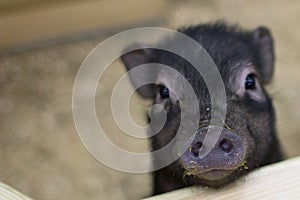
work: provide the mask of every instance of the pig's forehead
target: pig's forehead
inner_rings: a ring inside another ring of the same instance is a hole
[[[237,77],[244,69],[248,68],[253,68],[254,71],[255,69],[255,63],[250,59],[245,59],[243,60],[236,60],[219,67],[219,71],[224,81],[225,80],[232,79]]]
[[[172,68],[168,68],[167,70],[165,69],[160,69],[157,76],[156,83],[160,85],[164,85],[173,90],[175,90],[180,93],[182,91],[186,89],[187,85],[186,86],[187,81],[187,77],[183,74],[176,70]]]
[[[201,75],[195,68],[191,68],[191,65],[187,67],[183,66],[179,67],[171,67],[168,69],[162,69],[158,71],[156,82],[157,84],[166,86],[173,90],[175,90],[180,93],[189,89],[187,87],[187,82],[196,90],[202,89],[206,90],[207,88],[204,80]],[[251,60],[247,59],[249,60],[245,60],[234,62],[220,68],[219,69],[220,74],[224,83],[225,88],[229,89],[233,89],[242,75],[246,71],[250,71],[257,75],[256,70]]]
[[[236,34],[225,33],[223,34],[210,34],[199,32],[197,34],[188,32],[187,36],[189,36],[201,46],[208,54],[215,63],[219,68],[230,67],[230,65],[235,63],[240,62],[251,59],[253,60],[254,56],[252,47],[246,41]],[[205,57],[205,54],[201,55],[203,51],[198,49],[198,50],[191,49],[185,45],[185,40],[176,37],[172,38],[172,37],[166,40],[160,44],[163,49],[167,48],[171,48],[177,49],[178,53],[185,56],[188,52],[188,57],[193,60],[198,60],[201,62],[200,58]],[[165,51],[158,51],[158,60],[161,62],[173,65],[175,68],[177,63],[181,66],[186,64],[181,60],[183,59],[178,59],[179,55],[171,54]]]

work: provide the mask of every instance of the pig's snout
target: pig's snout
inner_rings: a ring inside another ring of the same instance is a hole
[[[199,129],[195,135],[193,140],[188,149],[182,156],[180,160],[181,165],[184,167],[186,175],[191,175],[198,176],[205,179],[212,180],[216,180],[221,179],[225,177],[230,174],[239,167],[245,164],[244,160],[245,154],[245,147],[240,137],[236,134],[229,130],[225,128],[215,127],[206,127]]]
[[[243,144],[238,142],[242,142],[240,141],[238,136],[229,131],[225,129],[224,129],[221,134],[215,145],[215,153],[217,153],[221,155],[223,154],[224,156],[230,154],[231,152],[236,150],[237,151],[241,150],[241,147],[239,147]],[[201,149],[202,147],[205,148],[205,146],[203,146],[204,138],[206,134],[207,133],[197,133],[197,134],[189,150],[195,157],[198,157]],[[242,152],[238,152],[236,153],[240,153]],[[211,133],[214,134],[214,133],[215,132]]]

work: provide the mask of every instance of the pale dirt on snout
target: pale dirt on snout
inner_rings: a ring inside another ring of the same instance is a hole
[[[0,57],[0,180],[37,199],[138,199],[150,194],[151,186],[150,175],[146,174],[139,175],[125,174],[103,166],[89,155],[80,142],[74,127],[71,109],[71,99],[73,82],[77,71],[83,59],[98,42],[106,38],[112,34],[104,34],[93,40],[89,39],[79,42],[60,44],[13,54]],[[175,1],[168,11],[167,23],[162,25],[174,28],[182,25],[193,24],[224,18],[231,22],[236,22],[247,28],[253,28],[259,25],[266,25],[272,30],[276,44],[276,52],[277,58],[274,83],[267,88],[274,99],[278,117],[278,133],[288,155],[293,156],[300,155],[300,122],[300,88],[300,58],[300,28],[299,24],[300,12],[300,1],[293,0],[281,1],[223,1],[219,0],[209,1],[194,1]],[[109,98],[113,85],[125,71],[121,63],[117,60],[109,69],[102,81],[104,86],[97,89],[97,114],[106,133],[117,145],[128,150],[142,152],[148,149],[147,142],[131,138],[121,133],[114,123],[110,113],[110,105]],[[150,104],[135,95],[131,104],[132,117],[140,124],[145,124],[145,116],[146,106]]]

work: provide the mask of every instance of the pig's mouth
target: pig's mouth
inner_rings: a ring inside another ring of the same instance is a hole
[[[232,174],[233,173],[235,169],[211,169],[203,171],[202,171],[197,167],[194,165],[193,167],[185,168],[184,175],[187,176],[191,176],[207,180],[211,181],[215,181],[223,179],[228,176]]]
[[[208,169],[198,168],[197,165],[191,165],[194,167],[189,166],[185,166],[182,162],[180,162],[183,169],[183,173],[184,181],[188,183],[190,184],[188,185],[203,185],[214,188],[221,188],[229,183],[230,183],[245,174],[248,173],[247,166],[245,161],[243,161],[240,165],[235,167],[229,168],[223,167],[225,168],[212,168]]]
[[[184,169],[184,176],[191,176],[207,180],[211,181],[215,181],[223,179],[228,176],[229,176],[236,170],[241,166],[233,166],[230,168],[221,168],[223,167],[215,168],[208,168],[208,166],[199,165],[195,162],[194,161],[190,161],[188,165],[187,165],[182,162],[181,161],[181,165]]]
[[[211,181],[216,181],[222,179],[223,179],[228,176],[232,174],[233,172],[233,170],[216,169],[214,169],[212,170],[196,174],[189,173],[188,169],[185,173],[186,175],[190,175],[189,174],[197,177],[203,179]]]

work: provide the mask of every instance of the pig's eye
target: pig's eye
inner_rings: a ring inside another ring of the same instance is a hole
[[[169,96],[169,89],[166,87],[162,85],[160,85],[159,90],[160,95],[162,99],[170,97]]]
[[[251,90],[255,89],[256,84],[255,81],[255,76],[254,74],[250,74],[246,77],[245,84],[245,89],[247,90]]]

